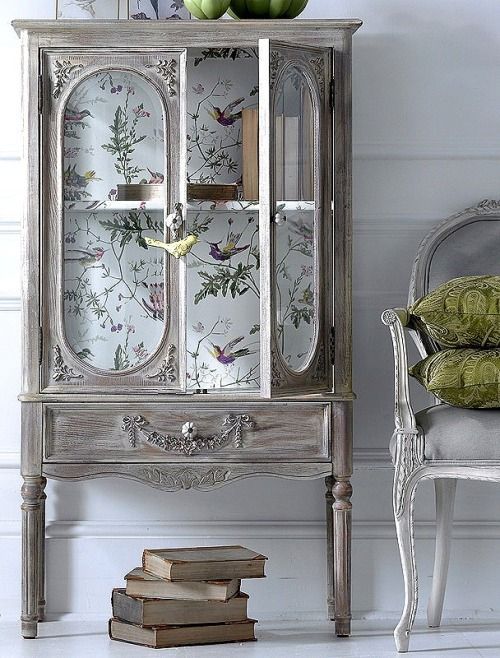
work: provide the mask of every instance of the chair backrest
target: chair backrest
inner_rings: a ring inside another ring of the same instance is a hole
[[[448,218],[433,229],[421,242],[413,266],[409,292],[408,305],[446,281],[459,276],[492,274],[500,276],[500,201],[484,200],[475,207],[469,208]],[[429,354],[437,351],[438,347],[432,340],[418,332],[413,332],[413,338],[421,354]]]

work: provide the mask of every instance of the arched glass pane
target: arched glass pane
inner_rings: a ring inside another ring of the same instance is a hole
[[[315,347],[316,297],[316,263],[314,221],[317,203],[315,196],[315,139],[314,126],[318,127],[310,85],[301,69],[291,65],[286,71],[276,97],[275,112],[275,158],[274,177],[276,208],[275,239],[275,289],[277,316],[277,342],[283,358],[291,370],[300,371],[305,368]]]
[[[134,368],[149,359],[156,350],[163,335],[167,312],[165,295],[163,250],[147,249],[145,237],[163,238],[165,184],[164,114],[159,94],[142,76],[129,71],[107,70],[85,79],[74,89],[67,102],[64,113],[63,161],[64,319],[66,338],[70,346],[82,361],[100,370],[122,371]]]

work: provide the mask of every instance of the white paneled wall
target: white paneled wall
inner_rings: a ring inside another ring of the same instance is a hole
[[[394,616],[402,605],[402,586],[391,515],[391,471],[385,451],[392,428],[392,372],[390,339],[378,319],[383,308],[405,303],[411,261],[421,238],[438,220],[484,198],[500,198],[500,4],[491,0],[310,0],[304,17],[361,17],[366,23],[354,38],[354,174],[355,248],[354,297],[355,387],[359,398],[355,406],[354,546],[353,563],[355,615]],[[252,595],[250,613],[260,619],[325,616],[324,499],[322,482],[297,483],[274,480],[249,480],[205,495],[197,493],[164,494],[132,482],[98,479],[84,484],[48,484],[48,606],[50,614],[70,613],[102,616],[107,613],[110,589],[120,584],[123,573],[136,565],[143,546],[242,542],[270,555],[269,579],[246,587]],[[19,388],[19,223],[23,192],[20,186],[20,93],[18,41],[8,22],[14,18],[53,17],[55,0],[25,0],[0,4],[0,49],[2,102],[0,106],[0,412],[1,423],[0,466],[0,616],[17,616],[19,607],[19,407],[16,398]],[[500,613],[500,574],[497,568],[500,543],[500,487],[468,483],[458,488],[456,536],[446,605],[449,616],[483,616]],[[428,592],[431,571],[433,498],[430,486],[423,486],[417,503],[418,537],[422,597]],[[416,400],[423,406],[427,397],[416,390]]]

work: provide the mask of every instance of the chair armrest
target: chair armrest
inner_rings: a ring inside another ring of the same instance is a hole
[[[410,400],[409,389],[408,362],[406,340],[403,328],[409,325],[410,316],[406,309],[389,309],[384,311],[381,318],[383,323],[389,327],[392,340],[394,355],[395,377],[395,422],[396,432],[407,434],[418,434],[417,424]]]

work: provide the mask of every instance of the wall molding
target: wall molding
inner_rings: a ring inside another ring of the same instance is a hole
[[[353,159],[358,160],[403,160],[407,161],[420,160],[495,160],[500,159],[500,144],[490,143],[481,144],[476,142],[467,143],[459,140],[455,141],[431,141],[427,142],[421,141],[412,142],[408,141],[386,142],[353,142]]]
[[[0,312],[5,311],[21,311],[21,301],[19,297],[0,297]]]
[[[47,523],[46,533],[47,539],[57,541],[87,540],[140,539],[166,539],[174,541],[183,540],[197,542],[201,540],[215,543],[221,540],[310,541],[324,541],[326,534],[326,529],[323,521],[184,521],[139,521],[128,522],[112,520],[92,521],[49,521]],[[500,521],[455,520],[453,526],[453,538],[459,540],[500,540]],[[359,520],[354,517],[353,524],[353,537],[354,541],[379,540],[396,541],[396,533],[393,520]],[[435,523],[431,521],[417,521],[415,523],[416,538],[422,540],[435,540]],[[21,526],[19,521],[1,521],[0,526],[0,538],[19,538],[21,533]]]
[[[7,234],[19,234],[21,230],[21,222],[18,220],[0,220],[0,234],[6,235]]]
[[[0,161],[19,161],[23,158],[22,157],[19,151],[0,150]]]

